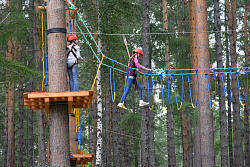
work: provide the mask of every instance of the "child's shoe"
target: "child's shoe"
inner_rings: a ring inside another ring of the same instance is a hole
[[[148,105],[150,104],[147,102],[142,101],[144,100],[140,100],[139,105],[139,107],[142,107]]]
[[[118,103],[117,107],[119,107],[126,110],[128,109],[122,104],[124,103]],[[123,106],[122,107],[122,105],[123,105]]]

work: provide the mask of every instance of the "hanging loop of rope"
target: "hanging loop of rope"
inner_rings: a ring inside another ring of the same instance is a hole
[[[175,87],[174,74],[171,74],[172,80],[173,80],[174,88],[175,96],[176,100],[177,108],[179,111],[181,109],[183,100],[183,95],[182,97],[182,100],[179,108],[177,97],[176,88]],[[184,86],[183,78],[183,70],[182,72],[182,80]],[[183,94],[183,91],[184,87],[183,85],[182,87],[182,96]]]
[[[235,72],[237,80],[238,86],[239,96],[240,104],[243,106],[247,105],[246,104],[248,93],[248,73],[247,75],[248,71],[247,73],[247,68],[245,68],[246,73],[247,83],[246,96],[245,103],[242,102],[241,98],[240,89],[238,75],[239,72],[237,71]]]
[[[113,69],[113,75],[114,89],[114,98],[113,102],[115,102],[116,93],[115,88],[115,80],[114,67],[114,63],[117,61],[113,60],[112,59]]]
[[[232,91],[232,79],[231,68],[228,68],[228,69],[230,73],[230,84],[231,82],[230,87],[230,93],[229,98],[230,96],[230,102],[228,103],[228,107],[231,107],[231,103]]]
[[[165,70],[167,79],[168,91],[168,97],[166,111],[168,109],[169,101],[169,91],[170,93],[169,88],[169,83],[170,85],[168,75],[168,70]]]
[[[115,102],[115,94],[116,96],[115,91],[115,83],[114,70],[114,63],[117,61],[113,60],[113,67],[109,66],[110,72],[110,79],[111,91],[112,101]],[[112,84],[113,86],[112,81],[112,76],[111,78],[112,74],[112,68],[113,70],[113,75],[114,89],[114,94],[112,90]]]
[[[228,106],[229,107],[227,103],[226,96],[225,85],[223,77],[223,74],[225,73],[221,72],[220,73],[222,79],[224,91],[225,102],[226,106]]]
[[[216,97],[216,80],[215,69],[213,69],[214,75],[215,89],[215,99],[212,107],[211,104],[211,100],[212,102],[210,95],[210,89],[208,77],[208,73],[205,73],[206,78],[208,87],[209,97],[210,109],[213,109],[215,105]]]
[[[154,106],[154,94],[153,83],[152,72],[150,71],[151,78],[152,82],[152,90],[153,100],[152,109],[150,106],[150,92],[149,83],[148,74],[145,74],[146,78],[147,78],[148,86],[148,95],[149,109],[152,110],[153,110]]]
[[[162,78],[162,74],[159,74],[161,83],[162,93],[162,97],[163,107],[163,109],[165,105],[164,104],[164,96],[163,87]]]

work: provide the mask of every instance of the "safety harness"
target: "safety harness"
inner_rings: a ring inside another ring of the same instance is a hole
[[[67,54],[67,58],[68,58],[70,53],[74,54],[72,55],[76,58],[76,62],[71,66],[67,68],[69,69],[73,68],[77,63],[78,65],[76,51],[77,51],[75,47],[76,45],[77,44],[73,44],[73,45],[70,50],[68,47],[66,49],[68,50]]]

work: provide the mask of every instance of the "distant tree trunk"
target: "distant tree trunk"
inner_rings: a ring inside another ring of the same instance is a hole
[[[92,136],[92,142],[91,147],[92,145],[91,152],[92,153],[96,155],[97,137],[97,111],[97,84],[95,83],[93,90],[94,91],[93,95],[92,106],[92,111],[93,109],[92,115],[93,119],[92,120],[92,128],[91,132]],[[97,33],[97,0],[92,0],[92,9],[94,14],[93,15],[93,32]],[[93,72],[95,71],[97,63],[96,63],[97,61],[95,57],[95,55],[93,55],[93,64],[92,68]],[[95,155],[91,165],[93,167],[95,167],[96,163],[96,157]],[[93,37],[96,42],[97,42],[97,35],[95,34],[94,33]],[[96,46],[95,51],[97,51],[97,47]]]
[[[15,166],[15,88],[14,83],[11,83],[10,88],[11,90],[9,95],[10,101],[9,106],[10,104],[8,115],[8,146],[7,161],[7,165],[8,167]]]
[[[27,167],[33,167],[34,165],[34,143],[33,126],[33,110],[27,109]],[[30,92],[34,91],[33,90],[33,85],[32,81],[29,81],[28,86],[29,93]]]
[[[213,167],[215,166],[215,160],[214,143],[213,120],[213,113],[211,109],[210,110],[207,86],[205,75],[199,75],[199,101],[198,106],[199,110],[200,126],[201,148],[202,166],[206,166]],[[207,10],[206,1],[204,0],[195,0],[196,17],[197,37],[197,49],[198,65],[198,69],[206,69],[210,67],[209,50],[208,33],[207,14]],[[210,71],[205,71],[203,70],[199,72],[208,72]]]
[[[118,135],[119,131],[118,124],[118,118],[117,105],[116,107],[117,103],[115,102],[113,102],[112,105],[112,111],[111,109],[112,115],[111,121],[112,129],[112,133],[113,131],[112,137],[113,153],[113,166],[115,167],[117,166],[122,167],[122,161],[121,157],[122,157],[119,151],[121,146],[120,145],[119,138],[122,137]]]
[[[111,149],[110,142],[110,116],[109,114],[111,109],[110,106],[110,87],[108,85],[108,80],[106,80],[106,86],[105,103],[105,142],[106,150],[105,148],[106,161],[105,159],[106,165],[104,166],[111,167],[111,160],[110,153]]]
[[[174,166],[176,166],[175,146],[174,137],[174,129],[173,116],[173,112],[170,106],[169,107],[167,111],[167,139],[168,157],[168,165],[169,167]],[[167,33],[168,31],[168,19],[167,4],[167,0],[162,0],[163,12],[163,23],[164,29]],[[165,56],[165,69],[170,69],[170,60],[169,47],[169,43],[168,36],[166,37],[165,48],[166,49]]]
[[[249,142],[249,118],[248,103],[248,99],[247,97],[246,104],[244,107],[244,135],[245,153],[245,166],[250,166],[250,159]],[[249,50],[248,37],[247,26],[248,8],[248,4],[245,2],[244,23],[244,27],[245,45],[245,63],[247,66],[248,62]],[[245,87],[245,98],[246,96],[247,87]]]
[[[19,96],[18,113],[18,146],[17,151],[18,155],[17,160],[17,166],[19,167],[23,167],[23,154],[24,150],[23,146],[24,142],[23,133],[24,135],[23,130],[24,113],[24,104],[23,95],[24,91],[23,86],[24,82],[23,84],[23,79],[24,78],[20,77],[19,84]]]
[[[223,167],[227,167],[228,165],[228,154],[227,135],[227,123],[226,108],[225,103],[223,82],[221,76],[222,75],[218,75],[219,97],[220,118],[220,129],[221,149],[221,166]],[[214,0],[214,19],[215,27],[216,53],[217,64],[217,68],[223,68],[222,52],[221,33],[221,26],[220,15],[219,0]],[[222,72],[222,70],[218,70],[221,72]]]
[[[152,124],[150,123],[152,116],[152,112],[150,115],[149,111],[150,113],[148,106],[146,106],[140,108],[141,116],[141,166],[146,166],[144,167],[151,166],[151,165],[155,166],[155,162],[153,158],[154,154],[150,155],[151,147],[149,144],[152,138],[149,137],[151,129]],[[144,56],[142,62],[142,64],[146,67],[150,67],[149,56],[149,34],[150,30],[149,5],[149,0],[143,0],[143,4],[142,9],[143,7],[143,13],[142,18],[143,16],[142,31],[142,45]],[[143,92],[148,91],[146,78],[144,77],[143,76],[142,84],[143,88]],[[147,101],[148,97],[147,98],[147,93],[143,93],[144,96],[142,97],[144,101]],[[153,160],[152,161],[152,162],[149,161]]]
[[[241,127],[240,108],[239,98],[238,85],[235,73],[232,73],[232,93],[233,113],[233,129],[234,155],[234,166],[244,166],[243,154],[242,139]],[[231,23],[232,23],[230,27],[231,33],[229,34],[230,46],[231,66],[232,68],[237,67],[237,63],[236,46],[236,0],[231,0],[231,15],[232,17],[228,19],[230,20],[231,18]],[[232,72],[236,71],[236,69],[232,69]]]
[[[97,89],[97,134],[96,157],[96,167],[100,167],[101,165],[101,155],[102,149],[101,151],[102,145],[102,99],[101,82],[101,69],[100,69],[97,75],[96,81]],[[102,44],[100,38],[98,38],[98,44],[101,49],[102,45],[101,47]]]
[[[227,31],[228,27],[230,27],[231,23],[231,19],[228,18],[231,18],[231,13],[230,9],[229,0],[225,0],[225,34],[225,41],[226,59],[226,67],[228,68],[230,67],[229,62],[230,61],[229,59],[228,38],[229,35]],[[230,167],[234,166],[233,165],[233,154],[232,137],[232,116],[231,107],[228,107],[228,141],[229,155],[229,159]],[[227,94],[230,95],[230,85],[231,85],[230,81],[229,74],[227,74]],[[228,96],[227,100],[229,103],[230,96]]]

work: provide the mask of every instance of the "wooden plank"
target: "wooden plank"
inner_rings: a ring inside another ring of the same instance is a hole
[[[50,103],[49,98],[45,98],[45,106],[46,114],[49,114],[49,109]]]
[[[71,113],[73,101],[73,97],[71,96],[69,97],[68,98],[68,113]]]
[[[53,92],[43,93],[34,93],[34,94],[32,93],[28,94],[28,98],[39,98],[52,97],[50,98],[54,97],[52,98],[59,97],[66,97],[73,96],[71,97],[85,96],[89,96],[89,91],[70,91],[72,92],[67,92],[57,93]]]
[[[76,15],[77,8],[74,8],[73,13],[72,11],[71,19],[74,19]]]

